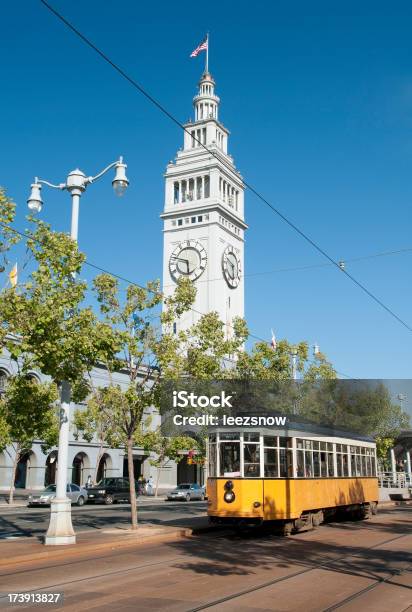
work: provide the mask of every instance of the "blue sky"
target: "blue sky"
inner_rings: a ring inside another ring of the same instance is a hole
[[[231,132],[230,150],[242,175],[279,209],[338,260],[412,247],[411,225],[412,181],[412,8],[402,1],[392,11],[385,2],[347,2],[341,8],[328,2],[207,2],[113,2],[53,0],[52,4],[183,122],[193,113],[191,103],[203,65],[203,57],[189,59],[190,52],[210,29],[210,66],[221,100],[221,119]],[[161,276],[162,242],[163,171],[182,143],[181,131],[81,42],[36,0],[2,4],[1,174],[0,181],[18,204],[18,227],[24,228],[28,188],[35,175],[58,183],[77,165],[91,175],[122,153],[128,165],[130,188],[123,200],[113,197],[109,177],[95,184],[82,199],[79,243],[91,261],[140,283]],[[271,326],[280,339],[316,341],[341,372],[360,378],[411,378],[412,334],[376,305],[337,270],[327,266],[307,270],[275,272],[246,277],[246,316],[252,333],[270,339]],[[247,239],[245,273],[249,274],[325,263],[323,258],[251,194],[246,192]],[[410,268],[412,252],[349,263],[347,269],[412,326],[412,294]],[[70,223],[69,196],[45,189],[42,217],[59,230],[67,230]]]

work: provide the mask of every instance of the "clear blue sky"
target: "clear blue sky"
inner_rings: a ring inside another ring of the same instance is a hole
[[[339,9],[329,2],[190,2],[99,2],[95,0],[52,0],[54,6],[184,122],[192,113],[191,101],[203,66],[203,57],[189,60],[189,55],[209,28],[211,37],[210,66],[221,100],[221,119],[231,132],[230,149],[243,176],[337,260],[412,247],[412,8],[408,2],[398,2],[392,11],[386,2],[347,2]],[[19,205],[18,227],[23,228],[29,184],[35,175],[60,183],[76,165],[91,175],[122,153],[126,158],[131,187],[122,201],[113,197],[109,177],[92,187],[81,201],[80,245],[91,261],[140,283],[161,275],[162,241],[163,171],[183,141],[179,129],[86,47],[36,0],[17,1],[2,4],[1,70],[1,182]],[[246,277],[246,315],[251,331],[269,339],[272,326],[280,339],[317,341],[339,370],[354,377],[411,378],[412,336],[334,268],[322,267],[311,270],[282,272]],[[245,274],[323,263],[322,257],[250,194],[246,192],[246,212],[248,225]],[[412,326],[411,252],[346,264],[348,270]],[[57,229],[67,230],[70,222],[69,196],[44,189],[45,206],[41,216]]]

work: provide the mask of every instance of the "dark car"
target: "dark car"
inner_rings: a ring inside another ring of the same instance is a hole
[[[111,477],[102,479],[96,486],[87,489],[88,495],[88,502],[103,502],[108,505],[112,504],[118,501],[123,501],[130,502],[130,498],[129,479],[120,477]],[[136,484],[136,493],[137,491],[137,482]]]

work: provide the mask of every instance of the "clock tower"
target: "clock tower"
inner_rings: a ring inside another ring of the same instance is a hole
[[[174,326],[175,331],[186,329],[198,321],[201,315],[216,310],[221,320],[225,323],[227,336],[230,336],[233,317],[244,317],[244,233],[247,227],[244,221],[244,188],[242,178],[228,152],[228,142],[229,132],[219,119],[219,98],[215,93],[215,83],[210,73],[205,71],[200,79],[198,92],[193,101],[195,119],[185,124],[183,148],[179,150],[175,159],[168,164],[165,175],[165,205],[161,217],[164,223],[163,290],[166,296],[173,292],[180,276],[188,277],[195,283],[197,294],[193,309],[184,314]]]

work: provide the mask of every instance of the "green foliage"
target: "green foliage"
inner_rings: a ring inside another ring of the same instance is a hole
[[[378,462],[384,471],[388,471],[390,468],[390,461],[389,457],[390,449],[394,447],[395,443],[395,439],[392,437],[376,436],[376,446]]]
[[[50,448],[57,443],[58,433],[58,426],[57,409],[55,403],[58,398],[58,392],[55,383],[38,382],[23,373],[9,377],[5,392],[0,400],[0,442],[2,449],[11,441],[17,444],[21,452],[30,449],[35,438],[43,441],[45,448]]]
[[[180,462],[184,456],[184,453],[190,450],[194,450],[198,448],[198,443],[194,438],[185,435],[170,437],[161,435],[159,432],[149,432],[143,435],[142,445],[145,449],[156,454],[156,457],[150,460],[151,465],[161,468],[165,466],[165,462],[170,461]]]
[[[12,359],[18,362],[23,355],[27,366],[29,359],[33,368],[37,368],[57,382],[65,380],[76,385],[101,357],[115,354],[120,347],[110,326],[98,321],[91,308],[82,308],[81,304],[84,299],[86,285],[85,281],[75,280],[73,275],[79,272],[85,256],[79,252],[76,243],[64,233],[52,232],[45,223],[33,219],[34,229],[29,232],[28,247],[32,254],[37,265],[27,281],[20,283],[16,289],[7,289],[0,293],[0,328],[4,339],[3,344],[10,353]]]
[[[309,361],[309,356],[308,344],[304,341],[294,346],[285,340],[282,340],[277,343],[276,351],[268,343],[262,342],[257,342],[249,353],[245,351],[240,353],[236,365],[233,377],[242,379],[259,380],[271,380],[275,381],[290,380],[292,376],[291,353],[294,348],[297,352],[297,370],[301,375],[304,380],[313,381],[319,379],[332,379],[336,378],[336,373],[331,365],[322,353],[318,353],[315,358],[314,363]]]

